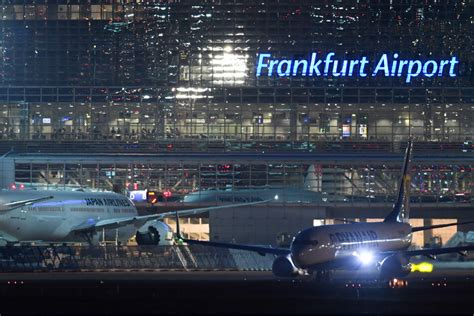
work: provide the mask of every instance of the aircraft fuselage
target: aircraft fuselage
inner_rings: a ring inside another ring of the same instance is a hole
[[[381,222],[375,223],[363,223],[351,224],[329,225],[313,227],[303,230],[296,236],[291,245],[291,257],[296,267],[306,269],[342,258],[356,255],[365,252],[369,252],[376,253],[385,251],[400,250],[406,249],[410,246],[412,237],[410,225],[406,223],[392,222],[389,223]]]
[[[10,190],[1,190],[0,195],[0,206],[10,202],[39,198],[50,195],[52,199],[47,200],[20,207],[10,211],[0,212],[0,234],[3,239],[9,242],[24,241],[46,241],[50,242],[81,241],[81,236],[71,233],[72,229],[82,223],[93,223],[106,219],[136,216],[137,210],[131,201],[125,196],[111,192],[56,191],[42,191],[24,190],[20,191]],[[134,234],[137,228],[131,225],[117,229],[106,231],[106,239],[115,239],[117,232],[119,240],[127,240]],[[96,234],[95,240],[104,237],[100,234]]]

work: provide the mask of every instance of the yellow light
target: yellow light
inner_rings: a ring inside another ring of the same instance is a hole
[[[421,273],[431,273],[433,270],[433,264],[426,262],[422,262],[420,263],[411,265],[411,272],[415,272],[417,271]]]

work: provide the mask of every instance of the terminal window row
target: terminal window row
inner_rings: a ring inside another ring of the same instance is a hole
[[[204,86],[183,85],[167,89],[152,87],[23,87],[0,87],[0,100],[9,102],[68,102],[141,102],[147,104],[158,103],[170,103],[182,101],[192,102],[198,104],[216,104],[220,102],[245,103],[266,103],[270,102],[287,103],[372,103],[376,102],[385,103],[474,103],[474,88],[425,88],[341,87],[322,87],[318,88],[298,87],[266,87],[254,88],[250,87],[240,88],[213,88]]]
[[[182,103],[167,106],[135,103],[122,104],[118,103],[108,104],[60,103],[51,104],[45,103],[0,104],[0,139],[5,140],[134,140],[148,140],[152,141],[189,139],[250,141],[257,140],[290,141],[345,140],[373,140],[398,141],[413,136],[425,141],[465,141],[474,139],[474,105],[455,104],[433,105],[339,104],[315,104],[311,105],[277,104],[231,104],[201,105]]]
[[[14,179],[17,185],[22,184],[29,187],[70,188],[85,187],[125,192],[149,189],[172,192],[174,202],[191,193],[204,196],[215,192],[212,196],[229,195],[229,191],[239,194],[240,190],[255,189],[280,189],[283,195],[285,190],[292,190],[305,197],[308,191],[317,193],[310,202],[340,202],[359,201],[392,202],[396,195],[401,166],[374,161],[339,165],[331,163],[323,163],[315,162],[311,164],[291,163],[263,163],[257,164],[235,163],[196,163],[156,164],[152,163],[134,164],[107,163],[103,162],[95,164],[77,163],[16,163]],[[472,204],[472,191],[471,184],[474,179],[473,167],[468,164],[451,165],[447,164],[429,164],[425,165],[415,164],[412,170],[412,195],[426,202],[439,202],[460,201]]]

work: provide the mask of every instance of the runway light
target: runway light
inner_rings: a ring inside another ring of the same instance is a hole
[[[408,285],[408,281],[406,280],[402,280],[395,278],[389,281],[389,287],[394,288],[400,288],[407,287]]]

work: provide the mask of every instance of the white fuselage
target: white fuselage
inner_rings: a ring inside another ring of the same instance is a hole
[[[380,222],[375,223],[367,223],[328,225],[317,227],[312,227],[302,231],[296,236],[291,245],[291,258],[296,267],[306,269],[322,264],[332,262],[339,258],[357,255],[363,252],[371,252],[375,253],[379,252],[406,249],[410,246],[412,237],[410,225],[406,223],[390,222],[391,223]]]
[[[319,203],[323,202],[322,194],[319,192],[290,188],[268,188],[264,189],[244,189],[236,190],[232,189],[220,190],[213,190],[211,189],[192,192],[182,198],[184,203],[202,203],[213,202],[236,203],[254,202],[275,199],[276,195],[279,202],[296,203]]]
[[[31,241],[63,242],[70,241],[85,241],[81,236],[70,232],[77,226],[86,223],[93,223],[106,219],[137,216],[137,210],[131,201],[125,196],[111,192],[58,191],[45,190],[41,191],[27,190],[0,190],[0,206],[7,203],[50,196],[54,198],[35,203],[8,211],[0,211],[0,238],[8,242]],[[105,231],[106,240],[117,240],[125,241],[135,234],[137,228],[133,224],[116,229]],[[94,236],[95,242],[100,240],[105,236],[100,232]]]

